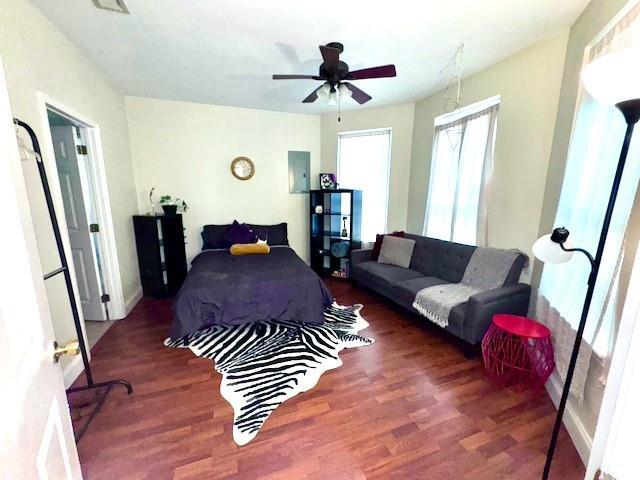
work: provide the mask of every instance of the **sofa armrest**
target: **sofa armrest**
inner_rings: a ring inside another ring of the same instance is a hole
[[[373,261],[373,249],[356,249],[351,251],[351,258],[350,260],[352,265],[369,261]]]
[[[504,313],[526,316],[528,309],[531,291],[531,286],[520,283],[518,284],[502,287],[474,295],[469,298],[463,333],[464,339],[470,343],[475,344],[480,343],[483,337],[490,325],[495,314]]]

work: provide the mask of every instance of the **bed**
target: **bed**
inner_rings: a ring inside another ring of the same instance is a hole
[[[316,324],[322,323],[324,309],[332,304],[333,298],[323,282],[289,246],[286,236],[286,223],[274,226],[254,226],[256,231],[265,228],[267,240],[271,247],[271,252],[266,255],[232,256],[226,248],[211,248],[219,246],[218,238],[226,226],[214,225],[205,226],[202,234],[204,242],[203,251],[193,259],[191,270],[176,297],[173,305],[174,317],[170,332],[171,338],[179,338],[211,325],[237,325],[264,320],[277,320]]]

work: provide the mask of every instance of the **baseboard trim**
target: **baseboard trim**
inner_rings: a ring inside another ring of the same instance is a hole
[[[563,421],[581,459],[585,466],[588,464],[592,446],[593,439],[580,419],[569,399],[566,406]],[[562,392],[562,386],[556,371],[550,378],[546,385],[546,390],[557,409]]]
[[[77,355],[72,358],[69,363],[63,371],[63,380],[65,389],[68,389],[82,373],[84,371],[84,367],[81,356]],[[89,356],[91,352],[87,352]]]
[[[143,296],[142,289],[137,289],[129,298],[125,300],[125,316],[129,315],[129,314],[142,297]]]

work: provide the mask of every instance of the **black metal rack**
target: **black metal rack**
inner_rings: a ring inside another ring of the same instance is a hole
[[[106,388],[104,395],[100,397],[84,425],[75,434],[76,442],[78,442],[87,429],[90,423],[99,412],[107,396],[113,387],[117,385],[122,385],[127,389],[127,393],[131,394],[133,390],[130,383],[122,379],[118,379],[101,382],[94,381],[89,360],[75,295],[73,289],[71,276],[63,244],[59,226],[53,202],[38,140],[34,130],[26,123],[14,117],[14,123],[25,130],[29,134],[36,157],[38,170],[40,176],[56,243],[62,266],[44,275],[44,281],[63,272],[75,327],[78,338],[79,347],[84,367],[87,385],[66,389],[67,394],[99,388]]]
[[[342,272],[347,278],[349,273],[349,261],[351,250],[361,248],[362,191],[358,190],[344,189],[336,189],[332,190],[310,190],[310,260],[311,268],[321,276],[336,275],[336,272]],[[342,251],[340,256],[336,256],[332,248],[337,243],[345,244],[346,248]]]

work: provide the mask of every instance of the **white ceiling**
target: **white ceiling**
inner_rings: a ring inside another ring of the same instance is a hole
[[[124,0],[132,14],[125,15],[97,9],[91,0],[32,0],[48,17],[97,63],[126,94],[175,100],[305,113],[320,113],[332,107],[300,103],[319,83],[307,80],[273,81],[272,73],[316,74],[321,60],[317,45],[337,40],[346,46],[342,58],[352,70],[395,62],[398,74],[396,78],[361,80],[354,83],[375,98],[364,106],[358,106],[353,100],[343,103],[343,109],[362,108],[412,101],[438,91],[447,83],[443,71],[461,42],[465,42],[464,73],[473,73],[571,25],[589,0],[345,0],[338,2],[293,0]]]

